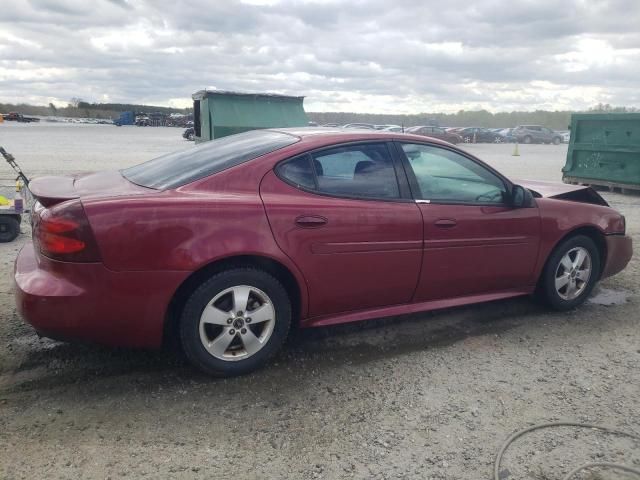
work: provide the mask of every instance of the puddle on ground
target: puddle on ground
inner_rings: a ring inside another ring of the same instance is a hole
[[[600,288],[593,296],[588,299],[589,303],[606,306],[619,305],[626,303],[629,296],[629,292],[625,291],[621,291],[608,289],[604,288]]]

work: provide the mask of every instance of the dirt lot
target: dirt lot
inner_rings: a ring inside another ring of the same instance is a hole
[[[279,478],[349,478],[490,479],[494,455],[508,434],[535,423],[566,419],[615,426],[630,431],[640,432],[640,325],[639,306],[640,262],[636,257],[624,273],[603,282],[590,303],[573,312],[552,313],[525,298],[445,311],[297,333],[281,355],[267,369],[242,378],[212,381],[189,368],[180,356],[166,352],[118,350],[39,339],[16,315],[12,292],[12,267],[18,249],[30,238],[26,222],[18,241],[0,246],[0,478]],[[0,143],[13,152],[30,173],[118,168],[185,146],[178,130],[38,125],[0,128]],[[640,468],[640,445],[614,437],[564,428],[525,436],[508,451],[503,466],[505,479],[557,479],[572,467],[587,461],[620,461]],[[510,145],[473,145],[468,148],[509,175],[557,181],[567,147],[522,146],[521,157],[511,157]],[[626,215],[629,231],[640,244],[640,197],[605,194],[608,201]],[[597,478],[633,478],[608,472]]]

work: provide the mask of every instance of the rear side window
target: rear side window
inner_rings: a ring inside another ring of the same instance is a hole
[[[316,152],[293,159],[280,165],[277,170],[278,175],[290,183],[330,195],[360,198],[396,199],[400,197],[398,182],[393,164],[386,145],[381,143],[352,145],[328,149]]]
[[[121,171],[122,175],[133,183],[150,188],[162,190],[176,188],[282,148],[293,144],[299,141],[299,137],[275,131],[265,130],[254,130],[214,140],[186,150],[165,155],[136,166]]]
[[[316,185],[313,171],[312,170],[309,156],[306,154],[299,157],[294,158],[278,166],[277,171],[278,175],[299,187],[302,187],[310,189],[315,189]]]

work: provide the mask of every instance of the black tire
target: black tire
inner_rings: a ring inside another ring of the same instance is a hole
[[[561,138],[559,137],[554,137],[553,140],[553,144],[555,145],[559,145],[561,142]]]
[[[291,302],[284,286],[273,276],[263,271],[250,267],[239,267],[215,274],[199,286],[187,300],[180,319],[180,337],[183,350],[186,356],[191,363],[206,374],[218,377],[227,377],[245,374],[264,366],[279,350],[288,336],[292,317]],[[205,307],[220,293],[231,287],[246,285],[260,290],[266,294],[270,300],[275,312],[273,331],[260,349],[247,358],[238,360],[225,360],[216,357],[206,349],[200,337],[200,319]]]
[[[12,217],[4,215],[0,215],[0,242],[5,243],[13,241],[19,235],[20,231],[20,222],[16,219]]]
[[[531,144],[532,142],[532,137],[528,135],[524,137],[523,142],[523,143],[527,144]]]
[[[555,248],[549,257],[546,264],[541,277],[540,293],[546,304],[555,309],[560,311],[564,311],[572,309],[582,304],[588,297],[600,277],[601,260],[599,251],[596,245],[592,239],[583,235],[577,235],[567,239]],[[561,260],[568,252],[578,247],[581,247],[587,250],[590,256],[591,264],[591,272],[583,290],[577,297],[570,300],[562,298],[555,285],[556,273],[560,267]]]

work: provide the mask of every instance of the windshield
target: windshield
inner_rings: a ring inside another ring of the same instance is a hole
[[[146,187],[162,190],[178,187],[248,161],[298,142],[300,137],[271,130],[255,130],[229,136],[211,141],[184,151],[174,152],[121,171],[122,175],[133,183]]]

